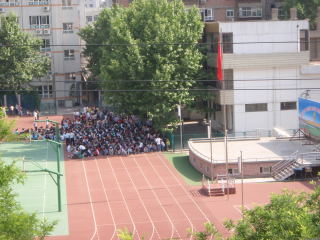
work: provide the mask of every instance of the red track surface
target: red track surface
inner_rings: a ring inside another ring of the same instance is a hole
[[[135,239],[139,239],[143,236],[147,239],[167,239],[171,238],[190,239],[187,235],[186,229],[202,230],[204,222],[209,221],[213,222],[220,232],[226,235],[228,234],[222,224],[226,218],[237,219],[241,218],[241,192],[240,185],[237,185],[237,194],[223,197],[204,197],[198,193],[199,187],[191,187],[186,185],[180,175],[161,153],[151,153],[149,154],[133,155],[126,157],[117,157],[75,160],[66,158],[65,164],[67,191],[69,226],[69,235],[51,237],[47,239],[58,240],[101,240],[118,239],[116,230],[125,228],[134,233]],[[248,208],[252,208],[255,203],[260,204],[267,203],[271,192],[279,193],[284,188],[301,191],[311,191],[310,185],[298,182],[290,182],[286,183],[252,183],[244,185],[244,205]],[[18,127],[24,127],[31,126],[28,119],[21,118],[18,122]]]
[[[66,160],[66,169],[70,235],[50,238],[57,240],[67,239],[74,240],[88,240],[117,239],[116,230],[125,228],[134,233],[135,239],[139,239],[143,236],[147,239],[165,239],[172,238],[189,239],[186,230],[188,228],[199,230],[203,229],[203,222],[212,221],[219,230],[226,236],[227,232],[222,225],[225,218],[239,219],[241,215],[240,209],[241,202],[240,185],[237,185],[238,194],[229,196],[229,201],[226,196],[209,198],[198,194],[199,187],[190,187],[185,184],[182,179],[161,153],[151,153],[149,154],[133,155],[126,157],[117,157],[93,159],[71,160]],[[296,182],[290,183],[259,183],[245,184],[245,207],[250,208],[256,203],[260,204],[267,203],[271,192],[280,192],[284,188],[309,191],[311,189],[308,184]]]

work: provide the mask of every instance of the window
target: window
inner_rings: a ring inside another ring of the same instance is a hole
[[[98,15],[94,15],[94,20],[95,22],[98,18]]]
[[[19,0],[0,0],[0,6],[14,6],[19,5]]]
[[[74,50],[73,49],[71,50],[64,50],[64,60],[74,60],[75,59]]]
[[[239,7],[239,17],[241,18],[254,17],[252,18],[257,17],[262,17],[262,8],[245,7],[241,7],[240,9]]]
[[[229,169],[228,170],[228,175],[238,175],[239,174],[239,170],[236,168],[231,168]]]
[[[63,8],[68,8],[72,7],[72,0],[62,0],[62,4]]]
[[[297,109],[296,106],[296,102],[281,102],[280,106],[281,110],[293,110]]]
[[[224,74],[225,88],[229,90],[235,89],[234,88],[233,69],[224,69]]]
[[[222,40],[223,46],[222,44],[223,49],[223,53],[233,53],[233,33],[222,33]]]
[[[234,9],[227,9],[226,12],[226,17],[234,17]]]
[[[49,17],[48,15],[43,15],[45,16],[29,16],[29,20],[31,28],[47,28],[51,27],[48,25],[50,24]]]
[[[87,23],[91,23],[93,20],[93,16],[86,16],[86,21]]]
[[[51,50],[50,45],[50,39],[42,39],[42,42],[41,51],[50,51]]]
[[[73,23],[63,23],[63,33],[73,33]]]
[[[213,21],[213,10],[209,8],[207,9],[200,9],[200,12],[202,21]]]
[[[29,0],[28,5],[48,5],[49,3],[49,1],[47,0]]]
[[[68,81],[74,81],[76,78],[75,73],[66,73],[65,76],[65,80]]]
[[[40,96],[40,97],[45,98],[52,98],[53,96],[53,89],[52,85],[45,85],[41,86],[38,86],[38,92]]]
[[[257,104],[245,104],[245,112],[253,112],[268,111],[268,107],[267,103],[259,103]]]
[[[270,174],[271,172],[271,167],[260,167],[260,173],[263,174]]]
[[[309,45],[308,40],[309,42],[309,37],[308,30],[300,30],[300,51],[308,51],[309,49]]]

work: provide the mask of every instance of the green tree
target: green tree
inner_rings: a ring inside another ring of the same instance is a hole
[[[189,90],[195,85],[195,80],[202,68],[201,62],[203,57],[197,44],[203,32],[203,24],[200,19],[199,12],[195,7],[187,10],[181,0],[170,1],[166,0],[134,0],[127,9],[117,6],[110,9],[106,9],[100,14],[96,23],[82,30],[80,36],[88,43],[84,53],[89,59],[88,67],[92,73],[100,79],[102,88],[106,90],[115,90],[104,93],[106,101],[114,105],[118,111],[138,115],[144,118],[152,119],[155,125],[160,128],[175,121],[173,113],[178,103],[187,104],[194,100]]]
[[[285,0],[284,3],[284,9],[286,13],[287,16],[289,16],[289,9],[293,7],[297,8],[298,18],[301,19],[310,19],[310,29],[314,30],[316,27],[316,20],[315,22],[317,15],[317,9],[320,5],[320,0]]]
[[[316,186],[316,190],[310,194],[302,193],[298,194],[293,192],[286,191],[282,194],[272,196],[270,203],[264,206],[258,206],[251,210],[245,210],[243,219],[236,224],[229,220],[225,224],[229,229],[233,229],[235,231],[230,240],[259,240],[263,239],[282,240],[298,240],[313,239],[319,236],[319,218],[320,213],[319,204],[319,195],[320,189]]]
[[[34,37],[30,34],[22,31],[18,23],[18,18],[12,14],[0,17],[0,90],[16,91],[23,90],[31,86],[29,84],[31,80],[44,76],[47,73],[50,62],[47,57],[40,53],[40,47],[42,43],[41,39]]]
[[[213,239],[218,240],[222,239],[221,235],[218,232],[214,225],[210,222],[205,222],[207,223],[204,223],[205,230],[204,231],[200,231],[192,232],[192,230],[190,229],[188,229],[189,235],[191,235],[192,236],[194,240],[202,240]]]
[[[54,222],[51,223],[46,220],[41,220],[37,217],[35,213],[31,214],[24,211],[21,207],[19,203],[15,200],[16,194],[14,194],[12,186],[15,184],[22,184],[26,176],[14,165],[16,163],[6,164],[0,159],[0,240],[27,240],[42,239],[52,231],[56,223]]]

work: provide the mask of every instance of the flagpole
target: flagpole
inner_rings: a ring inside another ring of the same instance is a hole
[[[226,176],[227,184],[226,182],[227,188],[227,199],[229,199],[229,180],[228,167],[229,169],[228,162],[228,147],[227,136],[228,132],[227,127],[227,120],[226,111],[227,111],[225,98],[226,90],[226,85],[224,77],[224,73],[223,54],[223,49],[224,45],[222,36],[221,35],[221,30],[220,28],[219,34],[219,45],[220,43],[219,49],[221,52],[221,59],[222,77],[222,87],[224,94],[223,114],[224,128],[225,142],[225,151],[226,167],[225,165]],[[221,42],[220,40],[221,38],[222,40]]]

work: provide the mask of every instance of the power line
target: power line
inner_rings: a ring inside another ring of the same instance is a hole
[[[218,44],[218,41],[212,41],[209,43],[203,43],[199,42],[195,43],[182,43],[184,42],[176,43],[126,43],[120,44],[122,43],[98,44],[54,44],[46,46],[47,47],[55,47],[59,46],[66,47],[72,47],[79,46],[77,47],[98,46],[104,46],[108,47],[117,46],[151,46],[156,45],[154,46],[169,45],[176,46],[183,45],[207,45]],[[311,41],[263,41],[259,42],[257,41],[254,41],[250,42],[226,42],[224,43],[222,42],[219,44],[224,45],[249,44],[278,44],[299,43],[310,43]],[[0,47],[27,47],[25,46],[34,47],[43,47],[43,44],[1,44],[0,42]],[[312,40],[313,43],[314,42],[320,42],[320,40]]]
[[[119,82],[170,82],[174,81],[183,82],[188,82],[192,81],[197,82],[221,82],[221,80],[207,79],[203,80],[199,79],[194,79],[188,80],[184,79],[160,80],[162,79],[156,80],[158,79],[152,80],[142,80],[144,79],[138,80],[126,80],[122,79],[124,80],[118,80],[106,81],[114,83]],[[310,78],[312,79],[306,78],[274,78],[266,79],[260,78],[262,79],[243,79],[237,80],[229,79],[225,79],[222,81],[229,82],[251,82],[272,81],[295,81],[300,80],[298,81],[305,80],[312,80],[312,81],[316,80],[320,81],[320,79],[318,78]],[[54,80],[56,81],[50,80],[42,80],[34,81],[34,80],[30,82],[33,83],[44,83],[48,82],[51,83],[55,82],[76,83],[99,83],[103,81],[95,80],[85,81],[65,80]]]
[[[72,90],[52,90],[42,91],[45,92],[99,92],[150,92],[169,92],[190,91],[240,91],[286,91],[307,90],[320,90],[320,86],[319,88],[311,88],[307,87],[305,88],[252,88],[244,89],[246,88],[225,89],[220,89],[216,88],[204,89],[119,89],[99,90],[76,90],[78,89]],[[29,92],[32,90],[10,90],[0,89],[0,92]],[[38,90],[34,90],[35,93]]]

